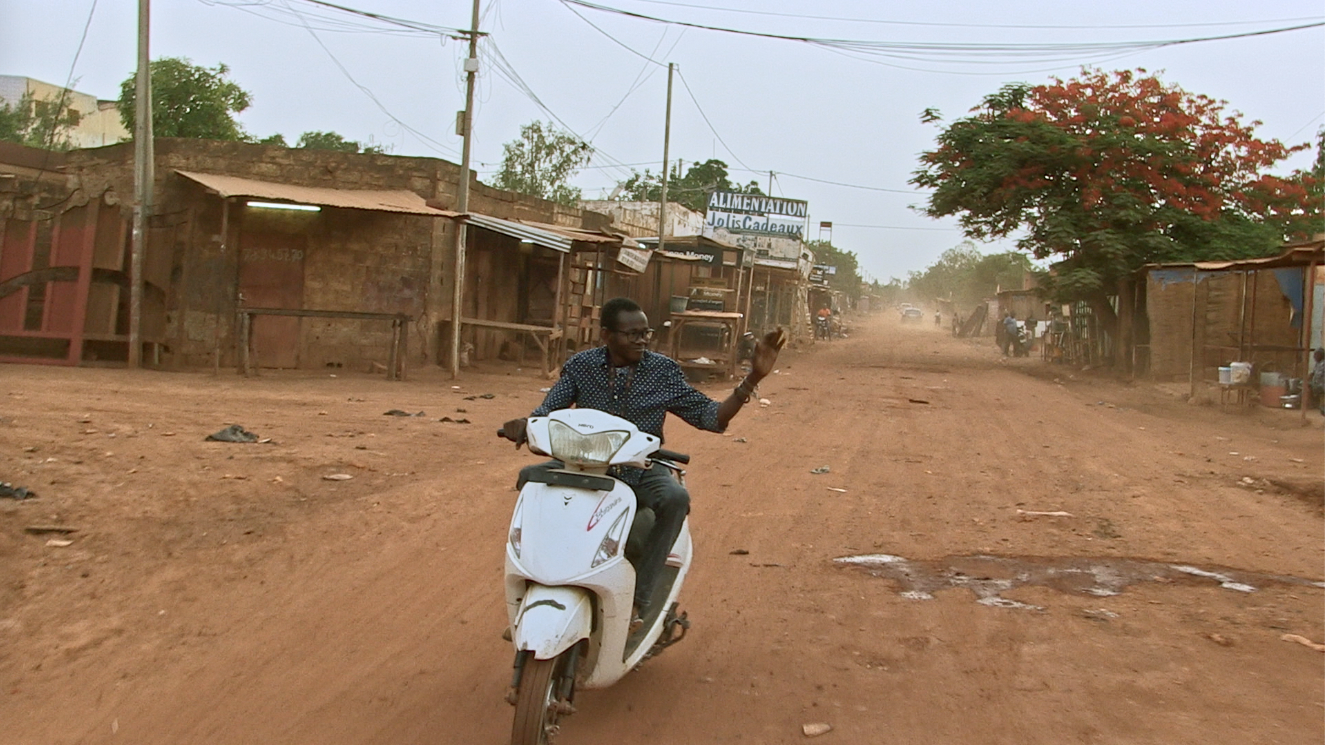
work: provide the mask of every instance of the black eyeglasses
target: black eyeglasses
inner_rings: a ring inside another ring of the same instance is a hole
[[[612,332],[620,335],[632,342],[642,341],[649,341],[654,337],[655,330],[651,328],[647,329],[624,331],[613,329]]]

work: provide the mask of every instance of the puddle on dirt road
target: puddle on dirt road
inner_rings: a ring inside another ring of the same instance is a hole
[[[917,600],[930,600],[939,589],[967,588],[975,594],[978,603],[988,606],[1040,610],[1044,608],[1001,597],[1003,593],[1021,586],[1041,586],[1067,593],[1105,597],[1119,594],[1130,585],[1143,582],[1211,583],[1230,591],[1249,593],[1267,585],[1293,585],[1325,588],[1325,583],[1289,576],[1255,573],[1223,568],[1119,558],[959,556],[925,561],[884,554],[838,557],[837,563],[861,567],[873,576],[896,581],[901,597]]]

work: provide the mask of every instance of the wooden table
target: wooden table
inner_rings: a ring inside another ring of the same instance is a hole
[[[1219,387],[1221,407],[1231,402],[1236,406],[1240,407],[1244,407],[1248,406],[1256,389],[1251,384],[1228,384],[1220,383]]]
[[[739,325],[744,314],[733,312],[703,311],[684,311],[670,314],[671,325],[669,336],[670,356],[685,370],[694,370],[720,373],[726,380],[735,377],[737,365],[737,346]],[[681,347],[684,327],[718,327],[725,337],[717,350],[683,350]],[[708,358],[711,362],[698,362],[684,358],[697,356]]]
[[[251,349],[253,317],[260,315],[308,318],[334,318],[356,320],[372,320],[389,321],[392,325],[392,339],[388,354],[387,379],[393,381],[404,379],[405,361],[407,354],[407,330],[411,317],[405,314],[372,313],[368,312],[262,308],[239,308],[239,349],[239,372],[248,377],[257,365],[257,360]]]
[[[469,326],[521,332],[527,334],[534,339],[541,352],[543,360],[543,374],[545,378],[550,378],[552,373],[551,360],[552,342],[562,337],[562,329],[555,327],[461,317],[461,324]],[[523,355],[523,346],[521,346],[521,355]]]

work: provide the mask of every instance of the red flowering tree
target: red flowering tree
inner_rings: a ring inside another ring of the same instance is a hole
[[[1225,102],[1187,92],[1141,70],[1109,72],[1085,69],[1078,78],[1041,85],[1012,84],[989,96],[966,117],[951,123],[938,135],[936,149],[923,153],[911,183],[934,190],[924,210],[930,217],[958,216],[967,235],[979,239],[1017,236],[1018,246],[1040,259],[1056,259],[1051,288],[1060,299],[1087,299],[1108,326],[1116,322],[1106,296],[1127,288],[1135,271],[1146,263],[1255,256],[1273,253],[1285,239],[1320,231],[1321,202],[1308,196],[1315,177],[1302,171],[1286,178],[1266,174],[1267,169],[1307,145],[1289,146],[1255,137],[1256,122],[1245,123],[1239,113],[1225,111]]]

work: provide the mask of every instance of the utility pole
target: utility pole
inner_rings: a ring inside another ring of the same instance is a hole
[[[670,135],[670,117],[672,100],[674,63],[668,62],[668,80],[664,135],[664,146],[659,213],[659,227],[658,250],[664,250],[663,237],[665,233],[667,208],[668,170]]]
[[[769,172],[769,178],[768,195],[772,196],[774,173],[771,169]]]
[[[467,33],[469,37],[469,53],[464,65],[466,76],[466,101],[463,116],[463,138],[462,159],[457,196],[457,211],[463,215],[456,221],[455,265],[453,281],[454,294],[452,312],[450,365],[452,379],[457,378],[459,373],[465,264],[467,226],[464,214],[468,212],[468,205],[475,80],[478,69],[477,48],[480,18],[480,0],[473,0],[471,28]]]
[[[154,160],[149,42],[150,12],[150,0],[138,0],[138,58],[136,78],[134,151],[135,165],[135,195],[132,232],[128,367],[133,368],[141,367],[142,347],[141,331],[144,265],[149,221],[153,206]]]

